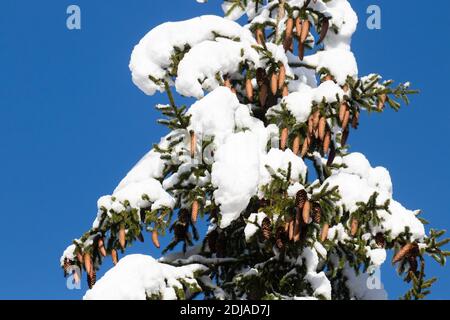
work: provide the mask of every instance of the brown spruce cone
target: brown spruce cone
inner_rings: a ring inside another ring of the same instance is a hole
[[[311,204],[309,200],[305,200],[307,201],[305,202],[302,211],[302,215],[303,221],[305,224],[309,224],[310,223],[311,209]]]
[[[296,207],[295,210],[295,219],[294,230],[294,234],[293,238],[294,242],[298,242],[300,239],[301,232],[302,218],[301,212],[300,208]]]
[[[152,242],[153,244],[156,248],[160,248],[160,244],[158,236],[158,234],[157,230],[153,230],[152,233]]]
[[[246,81],[246,86],[245,84],[246,91],[246,95],[249,102],[253,102],[253,97],[254,91],[252,81],[250,78],[247,78]]]
[[[266,107],[267,97],[268,99],[269,90],[268,85],[265,83],[264,83],[260,86],[259,95],[259,99],[260,105],[263,109],[264,108]]]
[[[408,258],[408,262],[410,266],[410,271],[414,273],[416,273],[418,269],[418,266],[417,257],[413,255]]]
[[[294,19],[290,17],[289,17],[286,22],[286,30],[285,37],[288,38],[292,38],[294,25]]]
[[[348,127],[344,129],[342,133],[341,142],[341,146],[345,146],[347,144],[348,136],[349,138],[349,133],[350,131]]]
[[[273,95],[276,95],[278,90],[278,77],[276,73],[274,72],[271,76],[270,85],[271,83],[271,91]]]
[[[297,192],[295,202],[296,207],[302,209],[305,203],[308,199],[308,196],[306,190],[302,189]]]
[[[84,262],[85,269],[88,274],[93,271],[92,259],[89,253],[85,253],[83,258]]]
[[[384,248],[386,244],[386,240],[383,234],[383,233],[379,232],[381,233],[377,233],[375,237],[375,241],[378,246],[382,248]]]
[[[126,237],[125,226],[122,224],[119,229],[119,243],[122,249],[124,249],[126,244]]]
[[[298,135],[294,138],[292,150],[295,155],[298,155],[300,151],[301,137]]]
[[[275,242],[276,246],[279,250],[283,250],[285,249],[286,235],[286,234],[283,227],[278,227],[277,231],[276,232],[276,240]]]
[[[387,101],[387,95],[385,94],[381,94],[378,98],[378,110],[381,111],[384,109],[386,101]]]
[[[292,241],[294,238],[294,234],[295,220],[293,219],[291,219],[289,223],[288,233],[289,235],[289,241]]]
[[[300,41],[301,43],[305,43],[309,35],[310,27],[310,23],[308,19],[302,21],[302,28],[300,37]]]
[[[325,38],[328,32],[329,28],[329,22],[328,18],[324,18],[322,21],[321,25],[321,29],[319,39],[317,42],[317,45],[321,44]]]
[[[319,121],[318,130],[319,139],[322,141],[323,141],[325,137],[326,131],[327,122],[325,117],[320,117]]]
[[[265,217],[262,222],[261,226],[262,232],[262,234],[265,240],[267,240],[271,238],[272,232],[272,226],[270,218],[266,217]]]
[[[417,244],[413,243],[408,243],[400,249],[395,255],[392,262],[394,264],[402,260],[406,257],[410,257],[413,253],[417,253],[414,251],[417,251],[418,247]]]
[[[347,109],[344,116],[342,123],[342,128],[347,128],[350,120],[350,111],[351,110]]]
[[[327,166],[331,166],[333,163],[336,155],[336,151],[334,143],[331,143],[330,146],[330,151],[328,156],[327,165]]]
[[[265,44],[265,37],[263,28],[260,28],[260,27],[255,30],[255,37],[258,44],[264,46]]]
[[[78,251],[76,254],[78,262],[81,264],[79,265],[83,265],[84,263],[83,259],[83,255],[82,255],[81,251]]]
[[[352,128],[357,129],[359,125],[360,112],[357,109],[354,114],[352,118],[352,122],[351,124]]]
[[[312,114],[308,119],[308,135],[311,136],[314,134],[314,122]]]
[[[118,254],[116,250],[114,249],[111,250],[111,255],[112,261],[114,265],[117,265],[119,259],[118,258]]]
[[[195,156],[196,144],[196,136],[194,131],[192,129],[190,132],[190,155],[193,160]]]
[[[355,236],[357,234],[359,227],[359,222],[356,218],[352,218],[351,223],[351,236]]]
[[[191,217],[191,221],[194,223],[196,223],[198,218],[199,206],[199,204],[197,200],[194,200],[192,204]]]
[[[327,131],[324,137],[323,142],[323,152],[325,155],[329,153],[331,142],[331,135],[330,131]]]
[[[284,85],[284,86],[282,90],[282,96],[285,97],[289,95],[289,90],[287,85]]]
[[[299,41],[298,44],[298,56],[301,61],[303,61],[305,54],[305,44]]]
[[[96,272],[93,270],[92,272],[87,274],[87,280],[89,289],[92,289],[96,282]]]
[[[286,149],[288,138],[289,133],[288,128],[283,128],[281,132],[280,145],[280,149],[284,151]]]
[[[320,118],[320,111],[318,110],[314,112],[312,116],[313,128],[315,130],[317,130],[319,126]]]
[[[100,253],[103,257],[106,257],[107,253],[104,245],[104,241],[103,238],[99,238],[98,243],[98,249]]]
[[[345,114],[348,109],[348,106],[346,102],[345,101],[341,103],[339,109],[339,119],[341,123],[344,121]]]
[[[300,38],[302,33],[302,20],[298,16],[295,20],[295,29],[297,38],[301,39]]]
[[[328,236],[329,226],[329,224],[327,223],[325,223],[322,228],[320,238],[322,243],[323,242],[327,239]]]
[[[212,230],[214,231],[209,232],[207,236],[207,241],[209,249],[211,253],[216,253],[216,246],[218,238],[218,234],[217,230]]]
[[[301,157],[304,158],[307,154],[309,150],[310,143],[310,139],[311,138],[307,137],[306,138],[304,141],[302,146]]]
[[[316,202],[315,201],[312,205],[312,211],[313,221],[318,224],[320,224],[321,220],[322,212],[320,204]]]
[[[282,90],[285,85],[286,77],[286,69],[283,63],[280,63],[279,66],[278,84],[278,89],[281,90]]]

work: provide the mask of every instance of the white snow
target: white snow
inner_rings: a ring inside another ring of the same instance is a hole
[[[108,271],[96,284],[92,289],[87,291],[84,297],[85,300],[145,300],[147,296],[156,295],[161,295],[162,299],[166,300],[177,299],[173,287],[182,288],[181,280],[186,280],[192,283],[197,283],[194,279],[194,272],[201,272],[207,268],[199,264],[194,264],[187,266],[175,267],[167,264],[161,263],[149,256],[136,254],[126,256],[119,261],[117,265]]]

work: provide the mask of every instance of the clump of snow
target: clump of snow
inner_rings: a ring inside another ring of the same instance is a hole
[[[318,273],[317,274],[317,270],[319,263],[319,258],[316,250],[312,248],[306,247],[297,261],[297,264],[301,265],[305,264],[306,270],[305,280],[309,282],[311,286],[314,291],[313,295],[316,297],[322,296],[326,299],[331,299],[331,294],[332,290],[330,282],[323,271]]]
[[[175,83],[177,92],[185,96],[190,96],[198,98],[202,98],[204,94],[203,89],[210,91],[220,86],[215,76],[219,73],[223,75],[235,73],[239,70],[240,63],[246,62],[252,62],[254,66],[259,66],[259,56],[255,49],[253,49],[249,43],[234,41],[222,38],[215,41],[205,41],[192,48],[184,57],[178,67],[178,76]]]
[[[258,230],[258,226],[261,227],[262,225],[262,221],[268,216],[263,212],[259,212],[257,213],[253,213],[249,216],[248,221],[244,230],[245,238],[247,242],[251,239]]]
[[[320,51],[315,54],[308,56],[304,58],[305,63],[309,64],[315,67],[318,72],[322,69],[327,69],[339,85],[343,85],[346,83],[347,77],[357,78],[358,74],[358,67],[354,55],[351,51],[343,49],[332,49],[328,50]]]
[[[181,280],[198,285],[194,277],[194,273],[206,270],[205,266],[198,264],[194,264],[186,266],[176,267],[167,264],[161,263],[149,256],[137,254],[135,255],[129,255],[120,260],[117,265],[108,271],[96,284],[92,289],[87,291],[84,297],[85,300],[143,300],[154,295],[160,296],[165,300],[172,300],[177,298],[174,289],[182,289],[183,287]]]
[[[164,89],[161,85],[155,83],[149,79],[149,75],[156,79],[166,79],[167,71],[171,64],[171,58],[175,51],[175,47],[184,50],[188,45],[192,48],[196,45],[207,40],[214,40],[217,35],[230,38],[238,38],[249,43],[254,42],[251,32],[233,21],[216,16],[208,15],[178,22],[169,22],[158,26],[145,35],[135,47],[132,53],[129,67],[132,73],[133,83],[148,95],[152,95],[157,91],[163,91]]]
[[[187,114],[191,116],[188,130],[193,130],[198,137],[203,136],[215,137],[215,144],[221,144],[225,137],[229,135],[234,131],[235,125],[235,111],[240,105],[236,95],[231,92],[227,87],[219,87],[192,105]]]

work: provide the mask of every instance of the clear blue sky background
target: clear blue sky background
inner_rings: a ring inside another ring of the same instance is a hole
[[[190,0],[102,1],[98,0],[48,1],[2,0],[0,4],[0,180],[1,225],[0,234],[0,298],[79,299],[87,288],[83,279],[83,290],[67,291],[58,261],[62,251],[73,239],[89,228],[96,212],[96,201],[99,196],[110,193],[123,176],[166,130],[155,123],[158,115],[152,106],[167,99],[163,96],[147,97],[132,84],[128,68],[129,57],[133,47],[148,30],[164,21],[185,19],[202,14],[221,14],[218,0],[212,0],[205,6]],[[424,14],[427,4],[419,5],[413,1],[359,0],[352,2],[360,17],[359,29],[354,38],[353,47],[358,60],[361,75],[378,72],[389,78],[404,81],[410,80],[422,95],[413,98],[411,106],[403,109],[397,114],[393,112],[363,118],[361,128],[349,138],[354,151],[364,152],[373,165],[383,165],[389,169],[393,180],[395,197],[410,209],[422,208],[435,227],[450,229],[449,174],[448,161],[450,156],[448,127],[450,112],[447,103],[450,47],[448,15],[450,5],[448,1],[439,1],[438,10]],[[450,298],[450,278],[448,270],[432,265],[427,273],[440,277],[440,281],[434,286],[432,298]],[[382,274],[391,298],[397,298],[406,289],[387,262]],[[382,30],[370,31],[365,27],[366,9],[372,3],[382,7]],[[66,9],[69,4],[78,4],[82,11],[82,31],[66,30]],[[132,250],[158,255],[148,242]]]

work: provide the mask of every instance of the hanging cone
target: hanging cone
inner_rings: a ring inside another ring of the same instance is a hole
[[[224,82],[224,86],[231,89],[232,87],[231,81],[228,76],[225,76]]]
[[[159,249],[160,247],[160,243],[158,237],[158,232],[155,230],[153,230],[152,233],[152,241],[155,247]]]
[[[263,29],[259,27],[255,31],[255,37],[258,44],[264,46],[265,44],[265,37]]]
[[[385,247],[386,241],[384,235],[381,233],[377,233],[375,237],[376,244],[380,247],[383,248]]]
[[[271,76],[271,91],[273,95],[276,95],[278,90],[278,77],[276,73],[274,72]]]
[[[301,61],[303,61],[305,54],[305,44],[302,42],[298,41],[298,56]]]
[[[408,243],[399,250],[395,255],[392,262],[394,264],[402,260],[406,257],[409,257],[415,251],[417,251],[417,244],[413,243]]]
[[[261,227],[263,236],[265,240],[269,240],[271,238],[272,230],[271,222],[270,218],[266,217],[265,217],[262,222]]]
[[[317,45],[321,44],[325,38],[328,32],[329,28],[329,22],[328,18],[324,18],[322,21],[320,34],[319,39],[317,42]]]
[[[303,207],[302,211],[302,215],[303,221],[305,224],[309,224],[310,222],[311,204],[309,200],[306,200],[306,201]]]
[[[300,233],[301,227],[301,221],[302,217],[300,208],[296,207],[295,210],[296,213],[295,218],[294,230],[294,234],[293,238],[294,242],[298,242],[300,240],[300,236],[301,232]]]
[[[316,202],[315,201],[312,205],[313,219],[314,222],[318,224],[320,224],[321,220],[322,212],[320,204]]]
[[[359,125],[359,121],[360,113],[358,110],[356,110],[352,118],[352,122],[351,124],[352,128],[357,129]]]
[[[259,95],[259,99],[260,105],[263,109],[266,105],[266,104],[268,96],[268,91],[269,89],[267,84],[265,83],[263,83],[260,88]]]
[[[245,84],[246,91],[246,95],[249,102],[253,102],[253,97],[254,91],[252,81],[250,78],[247,78],[246,81],[246,86]]]
[[[214,231],[209,232],[207,236],[207,240],[209,249],[211,253],[215,253],[216,251],[216,246],[218,237],[218,233],[217,230],[212,230]]]
[[[311,115],[308,119],[308,135],[311,136],[314,134],[314,125],[313,116]]]
[[[342,128],[347,128],[348,125],[350,120],[350,110],[347,109],[344,116],[342,123]]]
[[[283,47],[286,52],[289,51],[293,51],[293,40],[292,36],[290,37],[289,37],[285,35],[285,37],[283,43]]]
[[[331,143],[330,146],[330,151],[328,156],[327,165],[327,166],[331,166],[332,165],[336,155],[336,150],[334,144],[335,143]]]
[[[87,274],[87,280],[89,289],[92,289],[96,282],[96,273],[97,272],[93,271],[92,272]]]
[[[286,22],[286,26],[285,37],[288,38],[292,38],[293,34],[294,23],[294,19],[290,17],[289,17]]]
[[[282,90],[285,85],[286,77],[286,69],[283,63],[280,63],[279,66],[278,86],[278,89]]]
[[[347,129],[346,127],[342,133],[341,144],[343,146],[347,145],[346,144],[349,136],[349,131],[348,126]]]
[[[329,224],[327,223],[325,223],[322,228],[320,238],[322,243],[323,242],[327,239],[328,236],[329,226]]]
[[[191,217],[192,222],[195,223],[197,222],[198,215],[199,209],[199,204],[197,200],[194,200],[192,204]]]
[[[83,265],[84,261],[83,263],[83,256],[81,252],[79,250],[76,254],[78,262],[81,264],[79,265]]]
[[[353,236],[353,237],[357,234],[359,227],[359,223],[357,219],[356,218],[352,218],[351,223],[351,236]]]
[[[327,126],[326,118],[324,117],[320,117],[318,128],[319,139],[322,141],[324,140],[326,131],[326,124]]]
[[[308,19],[302,21],[302,28],[300,37],[300,41],[301,43],[305,43],[309,35],[310,27],[310,23]]]
[[[192,129],[190,132],[190,155],[193,160],[195,156],[196,142],[196,136],[194,131]]]
[[[331,142],[331,135],[330,131],[327,131],[323,140],[323,152],[325,155],[328,154],[330,148]]]
[[[308,137],[304,140],[302,148],[301,155],[302,158],[305,157],[309,150],[310,140],[310,138]]]
[[[295,222],[293,218],[289,223],[289,241],[292,241],[294,238],[294,226]]]
[[[276,247],[280,250],[284,250],[285,246],[285,232],[283,227],[279,227],[276,232],[276,243],[275,241]]]
[[[307,193],[306,190],[302,189],[297,192],[295,202],[296,207],[300,208],[301,209],[303,208],[305,203],[308,199]]]
[[[339,109],[339,119],[342,124],[343,121],[345,116],[346,110],[347,112],[348,107],[347,103],[344,101],[345,102],[341,102]]]
[[[93,271],[92,259],[89,253],[85,253],[83,259],[84,259],[84,263],[85,269],[88,274]]]
[[[126,244],[126,236],[125,227],[122,223],[120,226],[119,233],[119,243],[122,249],[124,249]]]
[[[288,137],[289,133],[288,128],[283,128],[281,133],[280,144],[280,149],[284,151],[286,149]]]
[[[416,273],[418,269],[418,266],[417,257],[412,255],[408,258],[408,262],[410,266],[410,272]]]
[[[111,250],[111,255],[112,261],[114,265],[117,265],[119,259],[118,258],[118,254],[116,250],[114,249]]]
[[[318,110],[314,112],[312,116],[313,122],[313,129],[316,130],[317,130],[319,125],[320,119],[320,111]]]
[[[104,244],[104,242],[103,238],[100,238],[98,241],[98,249],[100,253],[104,258],[107,254]]]
[[[287,85],[284,85],[284,86],[282,90],[282,96],[285,97],[289,95],[289,90]]]
[[[298,16],[295,20],[295,29],[297,38],[301,39],[300,38],[302,33],[302,20]]]
[[[294,138],[292,150],[295,155],[298,155],[300,151],[300,149],[301,137],[298,135]]]
[[[381,111],[384,109],[386,101],[387,101],[387,95],[385,94],[381,94],[378,98],[378,110]]]

